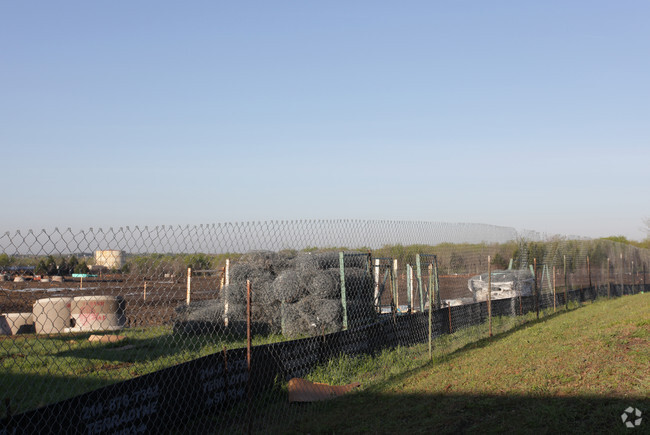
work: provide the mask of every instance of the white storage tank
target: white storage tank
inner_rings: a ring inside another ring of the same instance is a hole
[[[70,332],[87,331],[116,330],[123,328],[126,322],[124,312],[125,306],[125,302],[123,298],[119,296],[80,296],[73,299],[71,307],[71,311]]]
[[[35,330],[37,334],[49,334],[65,332],[70,325],[71,304],[74,298],[68,297],[55,297],[36,300],[34,304],[33,311],[33,318],[35,326]]]
[[[119,250],[99,250],[94,252],[95,258],[95,265],[98,266],[104,267],[108,269],[120,269],[123,265],[123,251]]]

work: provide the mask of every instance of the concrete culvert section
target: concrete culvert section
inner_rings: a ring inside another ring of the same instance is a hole
[[[46,298],[35,301],[33,308],[33,316],[35,327],[36,334],[52,334],[65,332],[71,326],[70,322],[71,314],[71,305],[74,298],[68,297],[60,297],[56,298]]]
[[[81,296],[74,298],[71,304],[70,323],[69,332],[85,331],[118,330],[124,327],[126,319],[124,314],[125,306],[125,302],[123,298],[119,296]]]

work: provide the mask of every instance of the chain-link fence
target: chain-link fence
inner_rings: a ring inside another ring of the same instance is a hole
[[[588,301],[645,291],[650,252],[605,240],[543,239],[538,235],[490,225],[373,221],[289,221],[173,227],[101,229],[5,233],[0,238],[0,372],[4,417],[0,424],[0,433],[66,432],[95,433],[285,431],[310,412],[318,412],[321,401],[373,383],[384,377],[419,365],[487,335],[500,333],[523,323]],[[372,372],[359,367],[370,358],[388,358],[393,368]]]

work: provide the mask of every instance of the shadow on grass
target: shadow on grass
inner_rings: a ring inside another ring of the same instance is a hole
[[[555,397],[510,395],[424,394],[413,395],[405,394],[380,394],[369,392],[362,392],[322,404],[303,405],[302,415],[283,426],[273,427],[272,432],[295,433],[540,433],[630,433],[620,415],[629,407],[638,408],[644,417],[636,433],[650,433],[650,398],[569,397]]]
[[[108,343],[96,343],[86,344],[90,334],[81,334],[74,337],[77,341],[85,344],[79,348],[70,348],[56,353],[56,357],[68,357],[97,360],[118,361],[129,363],[144,362],[162,358],[179,357],[183,361],[216,352],[220,352],[225,345],[229,350],[246,346],[246,339],[240,334],[225,335],[217,333],[191,334],[176,332],[159,336],[143,338],[127,335],[123,341]],[[272,339],[271,335],[255,335],[254,340],[262,341]],[[183,357],[183,354],[192,355]]]
[[[11,385],[22,386],[18,388],[3,388],[0,394],[2,405],[0,412],[0,418],[34,409],[76,396],[97,389],[114,382],[109,380],[93,377],[63,376],[27,374],[2,374],[0,376],[0,385],[7,387]]]

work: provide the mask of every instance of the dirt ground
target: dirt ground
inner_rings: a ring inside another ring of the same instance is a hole
[[[33,305],[36,300],[50,297],[99,295],[122,296],[126,302],[127,326],[132,327],[170,324],[174,321],[176,307],[185,303],[187,295],[187,277],[150,279],[145,280],[142,276],[130,275],[107,275],[100,278],[76,278],[66,277],[64,282],[48,282],[30,281],[20,282],[4,281],[0,282],[0,313],[32,312]],[[474,274],[441,275],[439,279],[441,299],[463,298],[473,296],[468,288],[468,281]],[[193,276],[191,283],[191,301],[213,299],[219,296],[220,279],[216,276]],[[590,279],[586,273],[578,272],[567,277],[568,286],[589,285]],[[407,293],[406,274],[402,272],[398,278],[399,305],[407,304]],[[630,275],[609,276],[613,282],[620,282],[622,276],[626,284],[643,283],[645,277],[641,274]],[[592,274],[591,281],[593,285],[603,285],[606,281],[606,277],[597,272]],[[544,291],[549,291],[552,287],[552,279],[547,275],[542,282],[540,272],[538,280]],[[390,285],[380,298],[383,305],[390,305]],[[557,271],[555,282],[558,289],[564,287],[564,275]],[[417,307],[419,303],[419,291],[415,278],[413,305]],[[422,276],[424,291],[428,290],[428,276]],[[144,292],[146,282],[146,299]]]
[[[187,278],[148,280],[117,276],[99,278],[84,278],[82,283],[80,278],[66,277],[65,282],[40,282],[36,281],[14,282],[0,282],[0,313],[23,312],[32,312],[34,302],[39,299],[55,297],[94,296],[100,295],[113,296],[122,296],[126,302],[126,310],[127,326],[133,327],[167,324],[173,321],[176,307],[186,302],[187,294]],[[216,277],[193,277],[191,283],[191,300],[214,299],[219,295],[219,283]],[[146,281],[146,299],[144,293]]]

